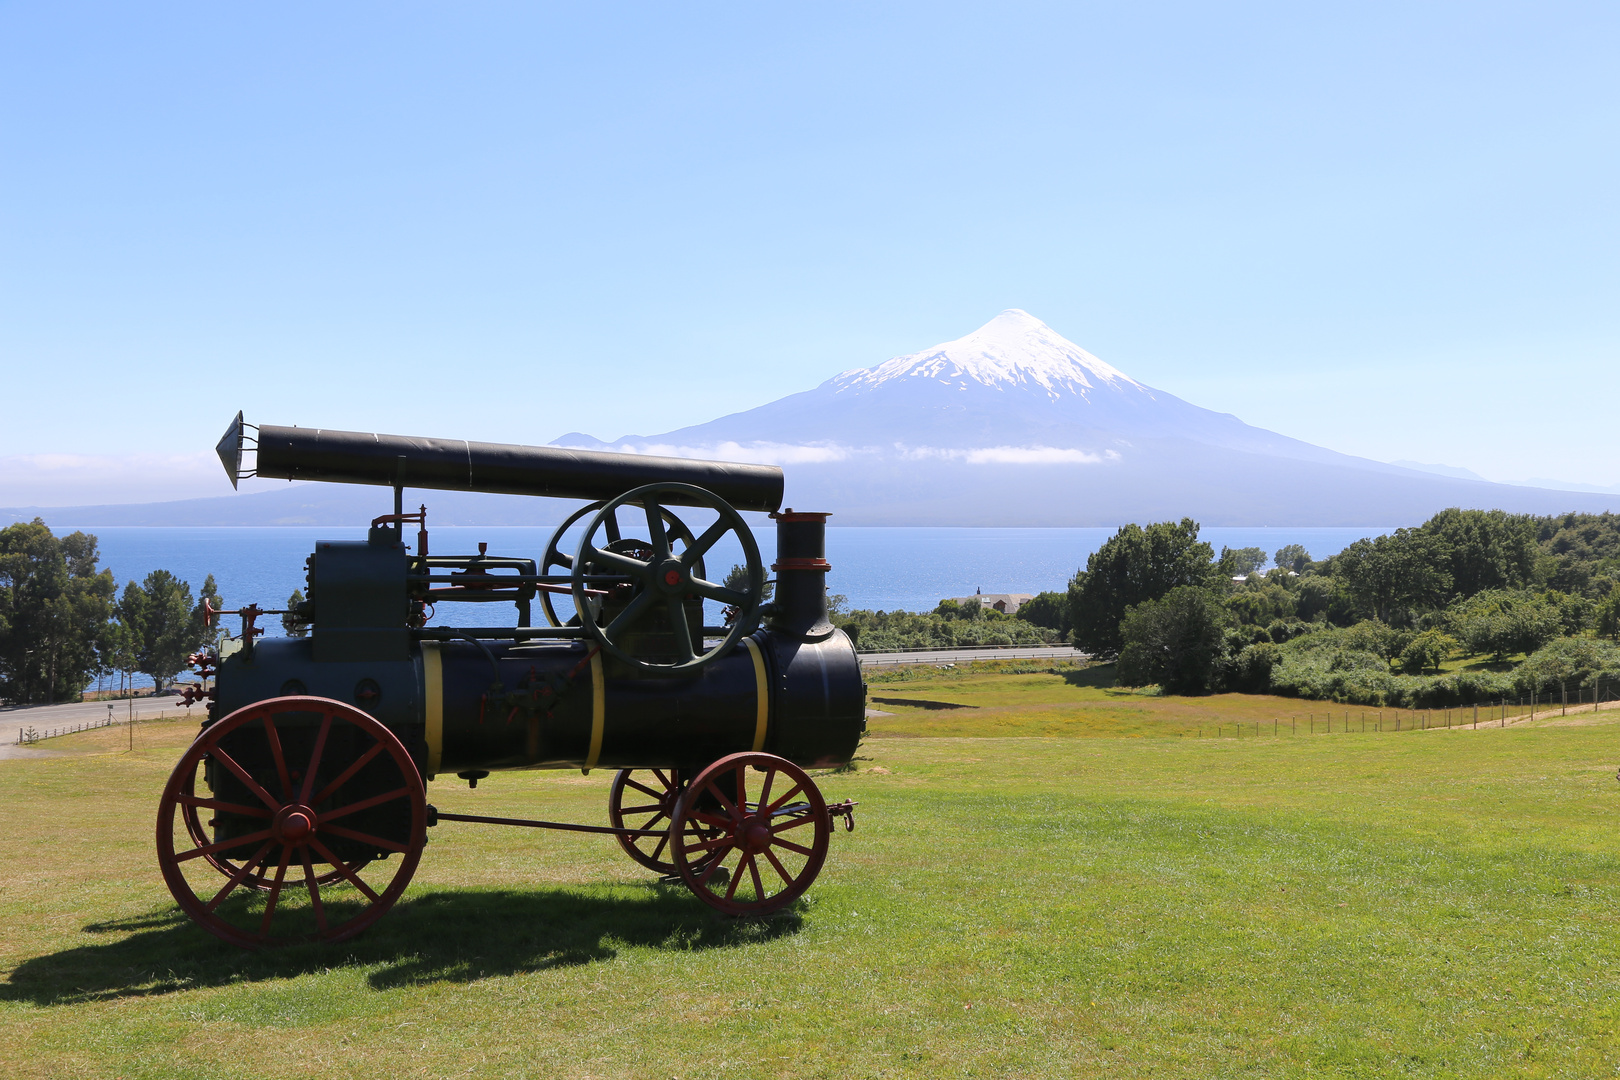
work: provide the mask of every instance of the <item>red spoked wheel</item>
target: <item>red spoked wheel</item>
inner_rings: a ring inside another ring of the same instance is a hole
[[[671,821],[684,784],[678,771],[655,769],[623,769],[616,774],[609,795],[609,820],[614,828],[644,830],[660,828],[661,823]],[[660,874],[675,874],[676,867],[668,852],[670,838],[666,825],[661,835],[633,837],[620,835],[616,838],[627,854],[637,863]]]
[[[242,947],[264,947],[303,941],[339,941],[354,936],[376,921],[398,900],[412,877],[425,843],[426,803],[420,774],[398,737],[369,715],[334,699],[301,696],[270,699],[240,709],[206,729],[183,755],[162,794],[157,825],[157,853],[164,880],[178,903],[203,929]],[[211,837],[195,819],[197,810],[213,811]],[[211,796],[197,796],[199,776]]]
[[[680,798],[670,828],[672,858],[682,879],[700,900],[723,913],[736,916],[767,915],[784,907],[807,891],[826,859],[831,829],[825,803],[815,783],[802,769],[781,757],[759,752],[742,752],[723,758],[700,771]]]
[[[200,818],[195,793],[195,772],[183,778],[179,800],[187,832],[196,847],[211,846],[212,840]],[[241,866],[216,852],[211,852],[201,857],[225,878],[233,878]],[[270,881],[260,874],[250,873],[242,882],[240,887],[266,891],[271,887]],[[317,876],[316,883],[323,886],[344,880],[342,872],[333,869]],[[283,883],[296,888],[305,886],[302,877],[296,880],[289,880]]]

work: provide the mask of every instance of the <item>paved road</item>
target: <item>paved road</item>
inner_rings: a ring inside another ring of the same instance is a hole
[[[947,650],[923,650],[859,654],[862,667],[921,664],[961,663],[984,660],[1016,659],[1081,660],[1087,658],[1085,654],[1071,646],[1029,646],[975,649]]]
[[[90,702],[43,706],[0,707],[0,758],[42,756],[48,753],[49,741],[36,748],[18,746],[19,732],[30,727],[42,732],[54,729],[104,721],[108,718],[108,702]],[[176,697],[162,697],[113,702],[112,717],[116,723],[124,723],[132,716],[137,721],[184,714],[185,710]]]

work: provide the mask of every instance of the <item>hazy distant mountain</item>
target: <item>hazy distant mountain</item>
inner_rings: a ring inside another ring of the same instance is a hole
[[[1142,384],[1072,343],[1024,311],[1012,309],[965,337],[871,367],[846,371],[812,389],[733,415],[659,435],[604,442],[579,432],[561,437],[553,445],[783,464],[787,475],[787,505],[833,512],[835,525],[1106,526],[1192,516],[1207,525],[1414,525],[1449,505],[1541,513],[1620,508],[1620,492],[1578,492],[1489,483],[1453,467],[1383,463],[1346,455],[1255,427]],[[300,483],[261,494],[148,505],[0,510],[0,522],[42,516],[50,523],[96,525],[359,524],[390,509],[385,489]],[[440,524],[546,524],[567,512],[552,500],[430,491],[410,496],[430,505],[430,521]],[[1311,426],[1325,432],[1350,419],[1321,413]]]
[[[1398,460],[1390,463],[1398,467],[1454,478],[1486,482],[1485,478],[1470,470],[1462,467],[1439,464],[1423,463],[1405,460]]]
[[[1620,501],[1450,477],[1346,455],[1255,427],[1142,384],[1076,345],[1024,311],[1011,308],[965,337],[865,369],[847,370],[819,386],[757,408],[660,435],[622,438],[610,444],[576,432],[554,444],[658,454],[776,462],[787,466],[789,502],[803,509],[831,510],[842,524],[1021,525],[1105,525],[1190,515],[1209,525],[1336,525],[1417,522],[1448,506],[1491,507],[1542,513],[1605,508]]]
[[[0,525],[39,517],[54,529],[75,526],[103,527],[110,526],[363,526],[376,516],[392,512],[392,494],[387,488],[342,484],[297,483],[266,492],[158,503],[62,507],[31,507],[0,509]],[[428,504],[430,525],[530,526],[555,524],[568,515],[571,505],[555,500],[455,491],[413,491],[411,508],[420,503]]]
[[[1612,494],[1620,494],[1620,485],[1610,485],[1604,486],[1542,478],[1529,478],[1522,483],[1529,486],[1566,491],[1607,493]]]

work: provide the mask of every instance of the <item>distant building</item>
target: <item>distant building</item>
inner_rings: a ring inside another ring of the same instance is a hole
[[[1014,615],[1022,605],[1033,599],[1033,594],[989,594],[977,593],[971,596],[949,598],[959,606],[969,606],[976,603],[984,608],[990,608],[1007,615]]]

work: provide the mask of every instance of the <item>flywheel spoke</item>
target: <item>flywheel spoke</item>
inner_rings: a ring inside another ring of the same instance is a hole
[[[667,604],[678,657],[681,663],[686,663],[694,659],[696,654],[689,624],[687,620],[683,601],[678,597],[671,597]]]
[[[620,636],[654,604],[655,596],[652,591],[646,590],[637,594],[631,601],[612,621],[602,632],[611,640]]]
[[[600,566],[612,567],[635,578],[643,577],[649,565],[645,562],[607,549],[592,547],[586,553],[588,562]]]
[[[747,595],[713,582],[694,577],[689,581],[693,591],[704,598],[715,600],[729,605],[738,606],[746,603],[748,599]]]
[[[680,560],[688,569],[705,554],[733,527],[723,517],[714,523],[686,549]]]
[[[651,545],[657,559],[667,558],[670,554],[670,543],[664,525],[662,508],[656,501],[649,499],[643,505]]]

